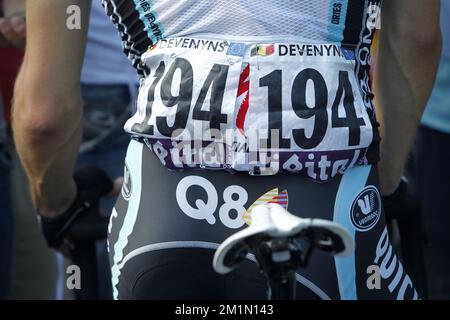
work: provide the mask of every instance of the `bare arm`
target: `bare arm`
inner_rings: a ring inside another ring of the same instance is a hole
[[[441,39],[439,19],[440,0],[389,0],[383,2],[382,17],[382,28],[380,36],[379,52],[375,80],[375,102],[381,127],[382,142],[381,146],[380,181],[382,193],[387,195],[393,193],[398,186],[421,116],[431,92],[434,83],[441,50]]]
[[[80,76],[83,59],[90,4],[90,0],[40,0],[38,1],[27,1],[26,7],[27,15],[27,46],[23,65],[16,83],[13,110],[13,128],[17,149],[30,181],[33,203],[43,216],[52,217],[68,208],[76,195],[76,189],[72,174],[81,139],[82,102],[80,91]],[[69,30],[66,25],[67,9],[71,5],[77,5],[81,10],[81,30]]]

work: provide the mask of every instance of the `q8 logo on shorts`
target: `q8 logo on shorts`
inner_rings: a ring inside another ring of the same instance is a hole
[[[215,213],[219,206],[219,219],[227,228],[236,229],[242,227],[245,223],[243,216],[246,210],[245,205],[248,199],[247,191],[243,187],[236,185],[229,185],[223,192],[222,199],[219,199],[219,194],[215,186],[208,180],[202,177],[196,176],[186,176],[179,183],[176,190],[176,199],[181,210],[189,217],[198,220],[205,220],[212,225],[216,223]],[[195,206],[191,205],[188,200],[188,190],[192,187],[200,187],[207,195],[207,200],[195,199]]]
[[[356,229],[363,232],[368,231],[374,227],[380,219],[381,213],[381,197],[377,188],[373,186],[367,186],[357,195],[353,202],[351,207],[350,216],[352,223]]]

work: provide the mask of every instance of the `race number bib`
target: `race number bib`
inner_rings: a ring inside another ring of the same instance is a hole
[[[234,106],[242,58],[226,55],[227,46],[225,42],[200,40],[195,42],[191,39],[172,39],[165,41],[161,41],[142,58],[152,71],[141,87],[138,105],[138,115],[141,121],[137,123],[129,123],[131,131],[154,137],[174,138],[185,131],[192,133],[198,128],[202,130],[231,128],[231,120],[234,110]]]
[[[355,76],[354,53],[334,45],[277,44],[259,45],[200,39],[178,38],[161,41],[143,56],[143,60],[152,72],[141,84],[137,112],[127,123],[125,129],[132,134],[143,138],[165,166],[172,169],[195,168],[228,169],[240,171],[248,171],[252,174],[274,174],[281,171],[298,172],[318,181],[325,181],[356,164],[364,161],[365,153],[373,138],[371,120],[367,114]]]
[[[266,47],[260,46],[257,52],[255,48],[250,60],[250,107],[245,130],[252,130],[260,132],[271,130],[275,130],[280,133],[278,140],[272,142],[273,148],[294,151],[326,151],[355,149],[367,146],[372,140],[371,134],[367,136],[367,131],[371,132],[370,122],[354,77],[354,61],[344,59],[339,46],[331,45],[271,45]]]
[[[354,73],[355,65],[353,52],[342,49],[336,45],[270,44],[272,45],[257,45],[252,48],[248,66],[249,70],[249,105],[245,112],[245,120],[240,132],[247,136],[257,136],[259,154],[264,149],[268,150],[267,154],[276,155],[277,160],[268,172],[283,170],[296,172],[306,169],[309,177],[323,181],[362,160],[364,152],[371,143],[373,138],[372,126],[361,96]]]

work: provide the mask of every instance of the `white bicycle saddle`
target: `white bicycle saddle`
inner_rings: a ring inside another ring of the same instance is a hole
[[[336,223],[326,220],[320,219],[300,218],[291,214],[280,205],[272,203],[256,206],[251,212],[252,222],[250,226],[234,234],[228,238],[219,246],[214,255],[213,266],[216,272],[221,274],[225,274],[235,269],[247,254],[251,248],[251,242],[260,236],[267,240],[279,238],[294,238],[301,235],[304,231],[310,231],[314,232],[316,241],[315,246],[333,255],[340,256],[346,256],[350,254],[354,251],[354,242],[351,236],[343,227]]]

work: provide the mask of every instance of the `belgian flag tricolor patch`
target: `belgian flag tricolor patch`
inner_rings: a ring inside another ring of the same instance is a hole
[[[251,56],[267,56],[272,55],[275,51],[275,45],[273,44],[269,45],[258,45],[254,47],[251,51]]]

